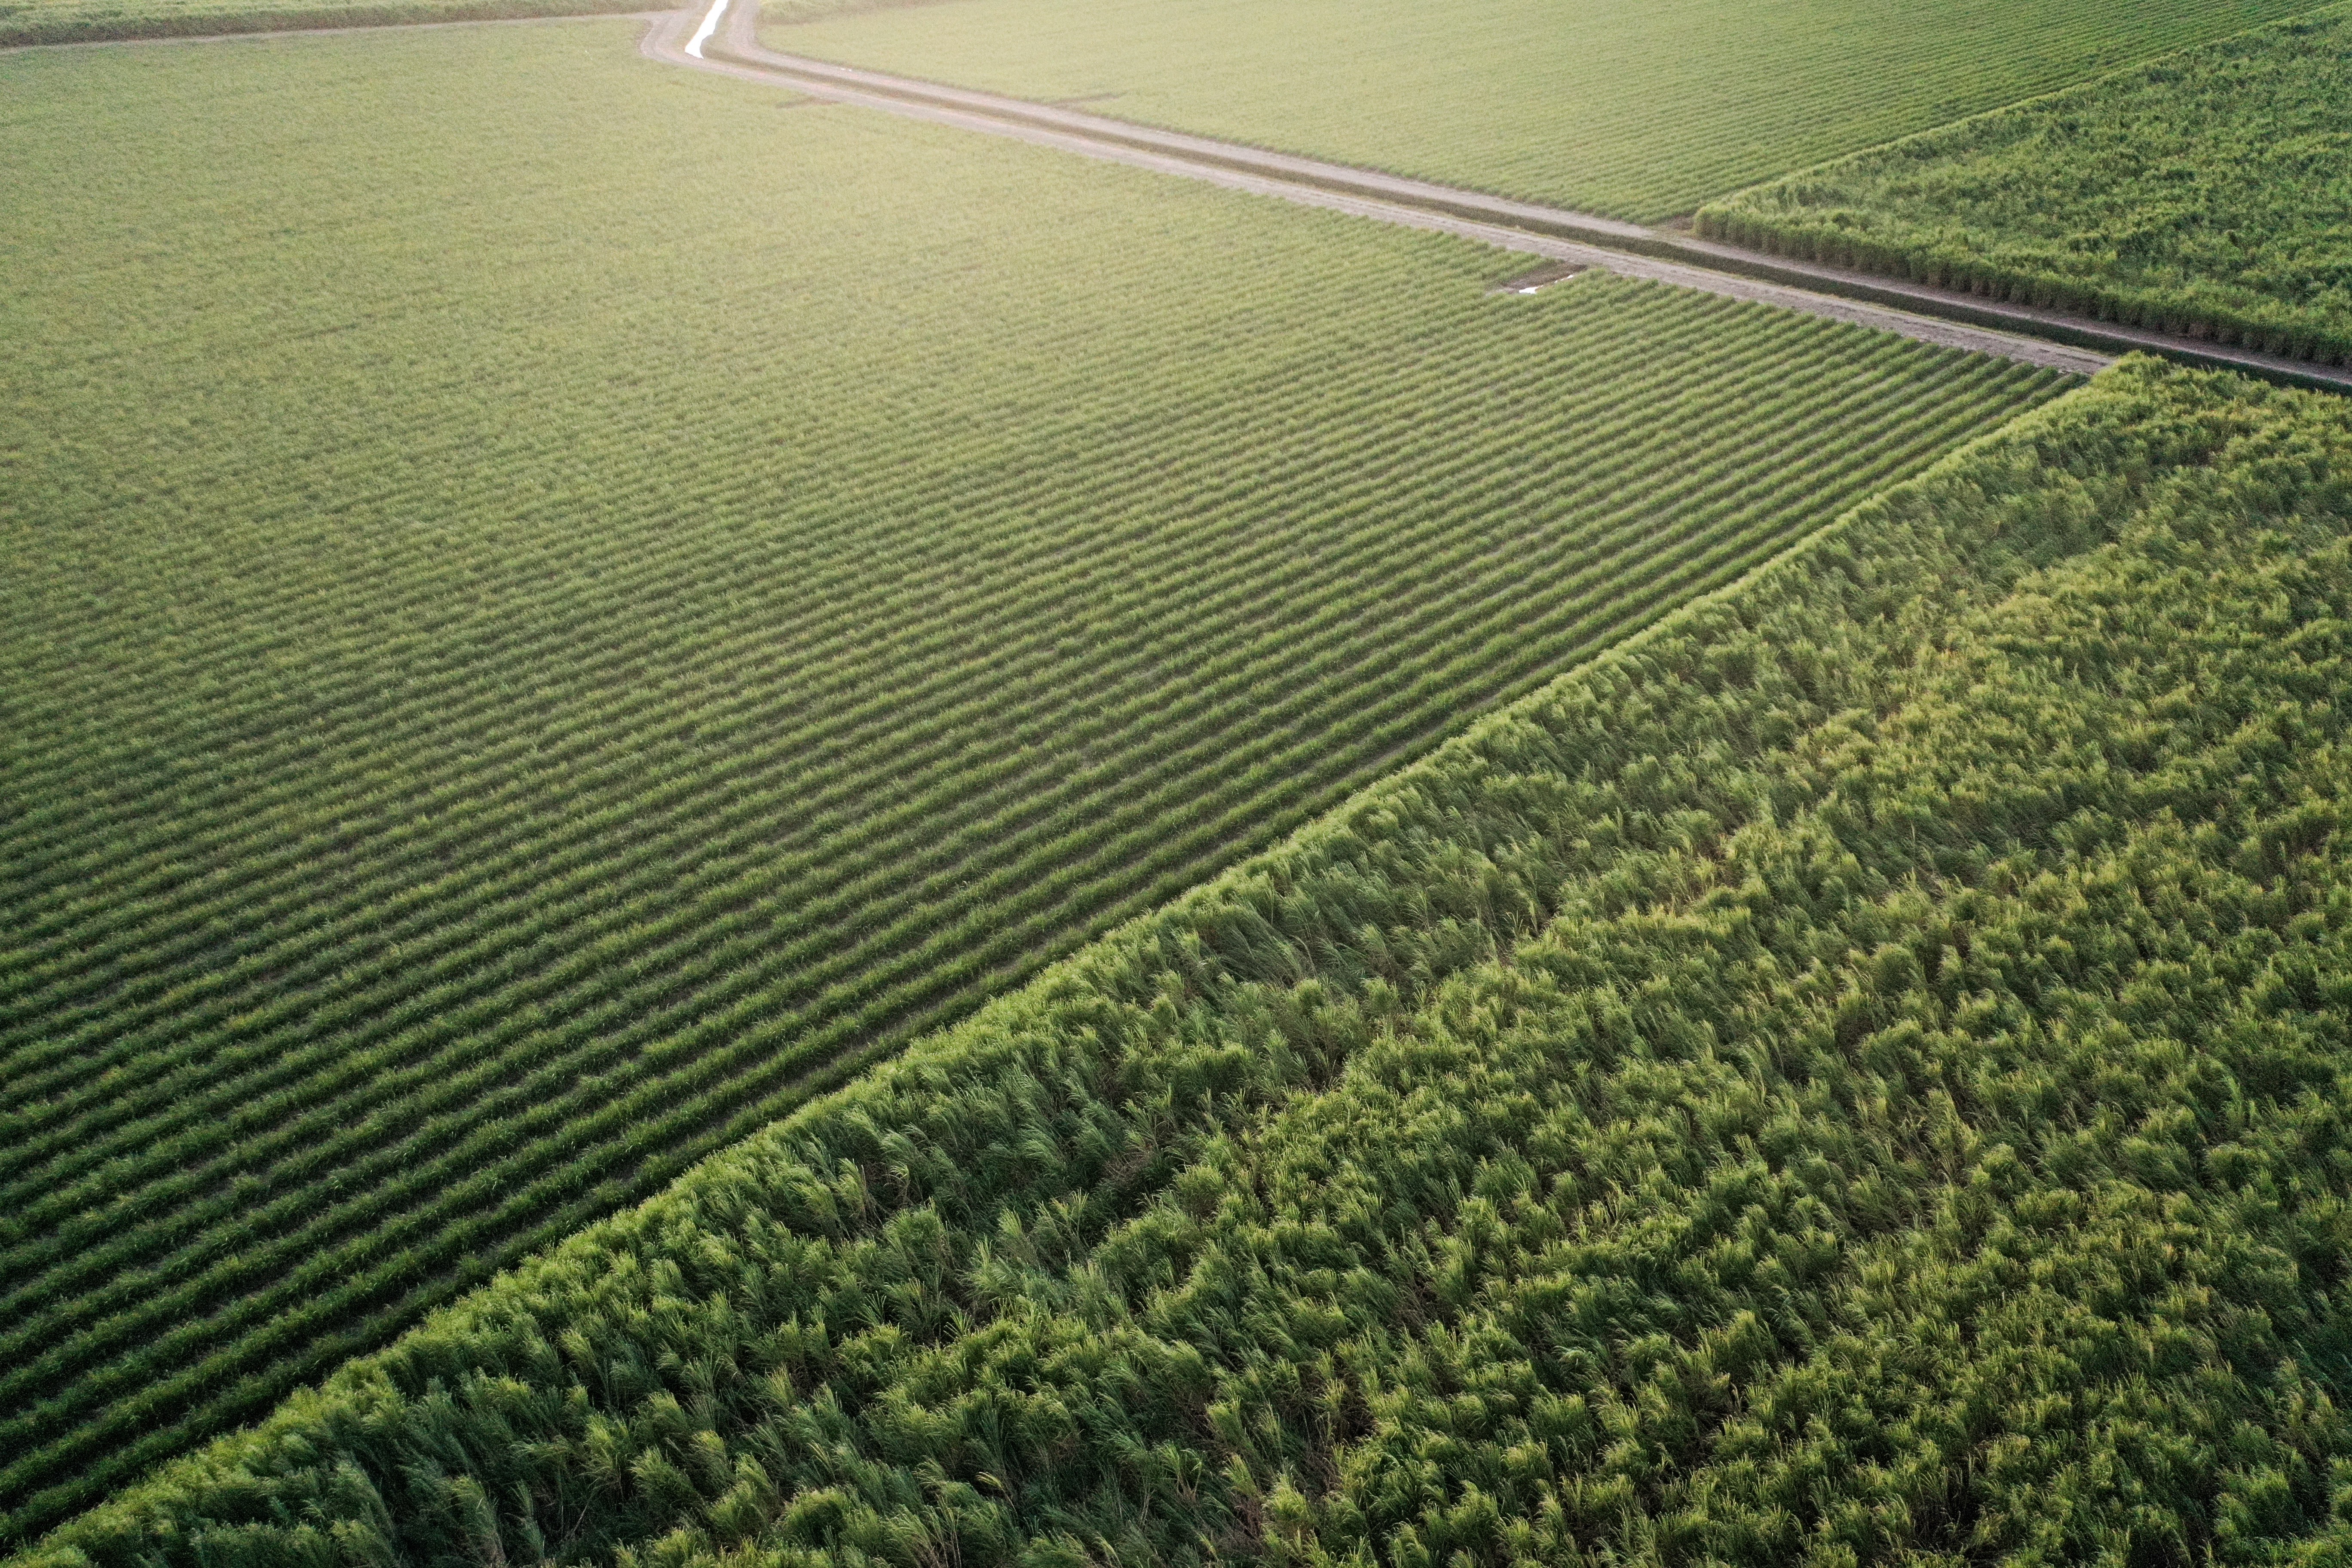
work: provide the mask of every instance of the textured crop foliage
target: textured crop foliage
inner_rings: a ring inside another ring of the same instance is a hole
[[[12,425],[0,513],[0,1495],[24,1531],[375,1344],[471,1280],[635,1197],[881,1052],[1292,827],[1470,719],[1825,523],[1853,498],[2060,389],[2051,375],[1753,307],[1591,277],[1528,300],[1486,292],[1515,258],[646,65],[619,23],[19,57],[0,65]]]
[[[51,1539],[41,1564],[598,1562],[668,1565],[1276,1562],[1353,1563],[2336,1561],[2352,1540],[2346,1318],[2352,1199],[2352,782],[2340,700],[2352,678],[2352,423],[2339,402],[2134,363],[1876,500],[1796,558],[1551,685],[1260,859],[1087,949],[1033,984],[467,1299],[387,1350]]]
[[[2336,7],[2310,19],[2278,25],[1737,194],[1698,214],[1701,233],[1774,251],[2326,363],[2352,363],[2352,14]]]
[[[1690,211],[1709,197],[1834,156],[2074,83],[2092,73],[2306,9],[2307,0],[1954,0],[1927,5],[1883,0],[954,0],[946,4],[856,8],[853,16],[763,30],[773,47],[1036,99],[1079,100],[1092,111],[1626,217],[1651,221]],[[825,0],[793,0],[772,14],[788,19]]]

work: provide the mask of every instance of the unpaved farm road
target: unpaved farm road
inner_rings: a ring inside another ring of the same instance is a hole
[[[655,21],[640,46],[648,58],[790,89],[805,96],[992,134],[1420,229],[1446,232],[1579,268],[1594,268],[1893,331],[1916,339],[2079,374],[2092,374],[2135,350],[2295,384],[2352,392],[2351,371],[1776,257],[1612,219],[1133,123],[1067,109],[779,53],[756,40],[758,0],[711,0]]]

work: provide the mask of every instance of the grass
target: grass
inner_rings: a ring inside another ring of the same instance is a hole
[[[646,10],[642,0],[0,0],[0,47],[150,38],[180,38],[268,31],[503,20]]]
[[[1702,210],[1701,232],[1752,246],[2327,363],[2352,363],[2352,16],[2337,8],[2218,43],[1738,193]]]
[[[864,1064],[1292,828],[1469,721],[1779,551],[1863,495],[2062,390],[2059,377],[1808,319],[1593,275],[1527,300],[1486,291],[1525,263],[1477,248],[658,68],[635,58],[628,25],[583,25],[24,55],[0,61],[0,254],[12,371],[0,495],[0,1503],[18,1541],[393,1335],[495,1269],[646,1194]]]
[[[1667,219],[1738,187],[2081,80],[2086,75],[2307,9],[2307,0],[2152,0],[2124,6],[2095,0],[1959,0],[1928,6],[1889,0],[1484,0],[1445,6],[1420,0],[954,0],[764,27],[764,41],[787,50],[1040,100],[1085,99],[1093,111],[1643,221]]]
[[[2346,1550],[2347,960],[2352,958],[2352,821],[2337,694],[2352,673],[2352,552],[2337,479],[2352,450],[2342,402],[2136,362],[1875,498],[1785,562],[1558,680],[1266,855],[1095,944],[1037,982],[457,1304],[396,1344],[53,1538],[27,1568],[328,1562],[905,1563],[1439,1563],[2034,1560],[2332,1562]]]

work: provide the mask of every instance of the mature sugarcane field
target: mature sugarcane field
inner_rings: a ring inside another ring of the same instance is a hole
[[[2352,887],[2343,723],[2352,603],[2352,412],[2326,384],[2343,294],[2342,14],[2274,0],[1357,4],[1304,0],[929,0],[319,33],[325,26],[546,12],[536,3],[33,0],[0,8],[0,1545],[7,1568],[982,1568],[2037,1563],[2322,1564],[2352,1557]],[[2249,375],[2184,368],[2223,339]]]
[[[2032,102],[1913,137],[1711,202],[1696,215],[1701,232],[1763,248],[1970,289],[1982,294],[2178,331],[2332,363],[2352,363],[2352,12],[2339,6],[2166,58]]]

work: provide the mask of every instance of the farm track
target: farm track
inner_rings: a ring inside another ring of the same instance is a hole
[[[807,96],[969,129],[1412,227],[1443,231],[1556,261],[1753,300],[2070,373],[2093,374],[2126,353],[2148,352],[2201,366],[2236,370],[2294,384],[2352,392],[2352,371],[1903,281],[1855,270],[1782,258],[1620,220],[1122,121],[1070,109],[782,53],[757,42],[758,0],[719,0],[726,8],[715,36],[690,56],[682,43],[709,16],[700,6],[669,14],[648,28],[640,47],[649,58],[786,87]]]

